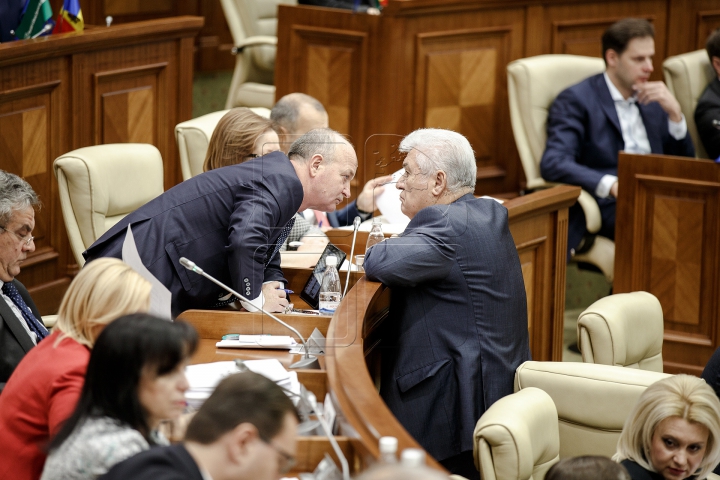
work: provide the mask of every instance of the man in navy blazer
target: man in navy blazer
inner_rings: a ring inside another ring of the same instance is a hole
[[[90,261],[100,257],[122,258],[122,249],[127,227],[131,226],[140,256],[144,264],[172,293],[172,312],[174,316],[190,308],[215,308],[231,302],[235,298],[226,298],[228,294],[208,280],[185,269],[178,261],[182,256],[187,258],[252,301],[242,305],[249,309],[261,306],[272,312],[283,311],[288,304],[281,282],[285,282],[281,269],[278,251],[291,227],[294,214],[308,207],[330,212],[350,194],[350,183],[357,169],[357,159],[353,148],[343,137],[328,128],[309,132],[294,143],[287,158],[282,152],[275,152],[247,162],[210,171],[182,182],[127,216],[95,242],[83,255]]]
[[[411,219],[403,234],[375,245],[366,252],[365,265],[367,278],[392,287],[390,313],[384,334],[381,394],[388,407],[407,430],[429,453],[451,471],[467,478],[479,478],[473,462],[473,429],[480,416],[498,399],[513,392],[514,372],[521,363],[530,359],[525,288],[518,254],[509,230],[507,209],[492,199],[475,199],[476,164],[473,151],[465,136],[446,130],[420,129],[407,136],[400,144],[400,151],[408,153],[403,165],[405,172],[398,182],[402,212]]]
[[[708,38],[706,42],[706,49],[710,62],[715,74],[715,78],[710,82],[698,100],[694,116],[698,132],[709,158],[714,160],[720,158],[720,29],[716,29]]]
[[[548,114],[547,142],[540,166],[541,174],[545,180],[581,186],[598,200],[602,217],[600,235],[613,239],[615,228],[615,210],[618,187],[617,176],[618,152],[622,150],[632,153],[652,153],[694,157],[694,149],[679,104],[661,81],[648,81],[653,70],[654,32],[652,25],[645,20],[628,18],[617,22],[608,28],[601,39],[606,69],[605,73],[593,76],[563,91],[555,100]],[[585,216],[577,203],[570,210],[568,255],[592,244],[586,237]]]

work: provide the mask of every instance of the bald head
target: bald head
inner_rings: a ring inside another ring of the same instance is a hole
[[[283,97],[276,103],[271,112],[271,119],[278,125],[280,132],[280,140],[283,147],[283,152],[288,153],[289,146],[302,135],[314,129],[328,128],[329,121],[327,112],[321,103],[316,99],[308,95],[301,93],[291,93]]]

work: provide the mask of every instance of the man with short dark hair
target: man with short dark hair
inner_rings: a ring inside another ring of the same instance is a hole
[[[274,106],[269,117],[278,125],[281,149],[287,153],[290,146],[295,140],[309,131],[319,128],[328,128],[329,118],[324,106],[314,97],[301,93],[292,93],[282,97]],[[353,224],[354,218],[358,216],[363,220],[367,220],[375,209],[374,199],[383,192],[383,184],[390,182],[392,176],[383,176],[371,180],[367,182],[358,196],[357,200],[351,202],[343,209],[325,214],[320,213],[315,220],[315,224],[325,221],[325,216],[327,221],[320,226],[326,230]]]
[[[145,480],[226,480],[275,480],[290,470],[295,464],[296,446],[296,434],[299,417],[291,401],[280,387],[266,377],[250,372],[233,374],[223,380],[194,416],[187,429],[184,442],[173,446],[152,448],[116,465],[102,478],[106,480],[124,479]]]
[[[699,99],[694,116],[699,136],[711,160],[720,158],[720,29],[716,29],[708,38],[706,44],[706,50],[712,67],[716,76],[708,85]]]
[[[16,175],[0,170],[0,297],[0,373],[0,393],[17,365],[26,353],[48,334],[37,309],[25,287],[15,278],[20,272],[22,262],[26,260],[28,254],[35,250],[34,238],[32,232],[35,225],[35,209],[40,203],[36,194],[28,183]]]
[[[652,25],[644,19],[627,18],[614,23],[603,33],[602,46],[606,72],[591,77],[561,92],[552,105],[548,115],[547,142],[540,166],[544,180],[580,186],[597,199],[602,217],[601,235],[613,240],[615,231],[615,210],[618,187],[617,171],[619,150],[631,153],[652,153],[694,157],[694,150],[680,106],[662,81],[648,81],[653,71],[654,33]],[[586,237],[585,216],[578,203],[569,211],[568,246],[568,259],[575,250],[580,251],[591,244],[591,237]]]

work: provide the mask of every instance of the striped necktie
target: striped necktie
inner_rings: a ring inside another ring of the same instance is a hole
[[[42,323],[37,319],[36,319],[31,310],[22,298],[14,283],[4,283],[2,289],[3,293],[11,299],[21,312],[23,317],[31,331],[33,331],[37,336],[37,341],[38,343],[48,335],[48,331]]]

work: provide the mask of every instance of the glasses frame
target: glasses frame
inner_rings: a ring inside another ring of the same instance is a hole
[[[281,475],[283,475],[291,471],[293,467],[297,464],[297,459],[292,455],[291,455],[275,445],[270,441],[262,437],[259,437],[261,441],[269,446],[279,454],[282,460],[278,470]]]
[[[0,229],[8,233],[11,233],[15,235],[21,242],[25,247],[29,247],[34,240],[35,236],[29,235],[22,236],[19,234],[10,230],[3,226],[0,226]]]

